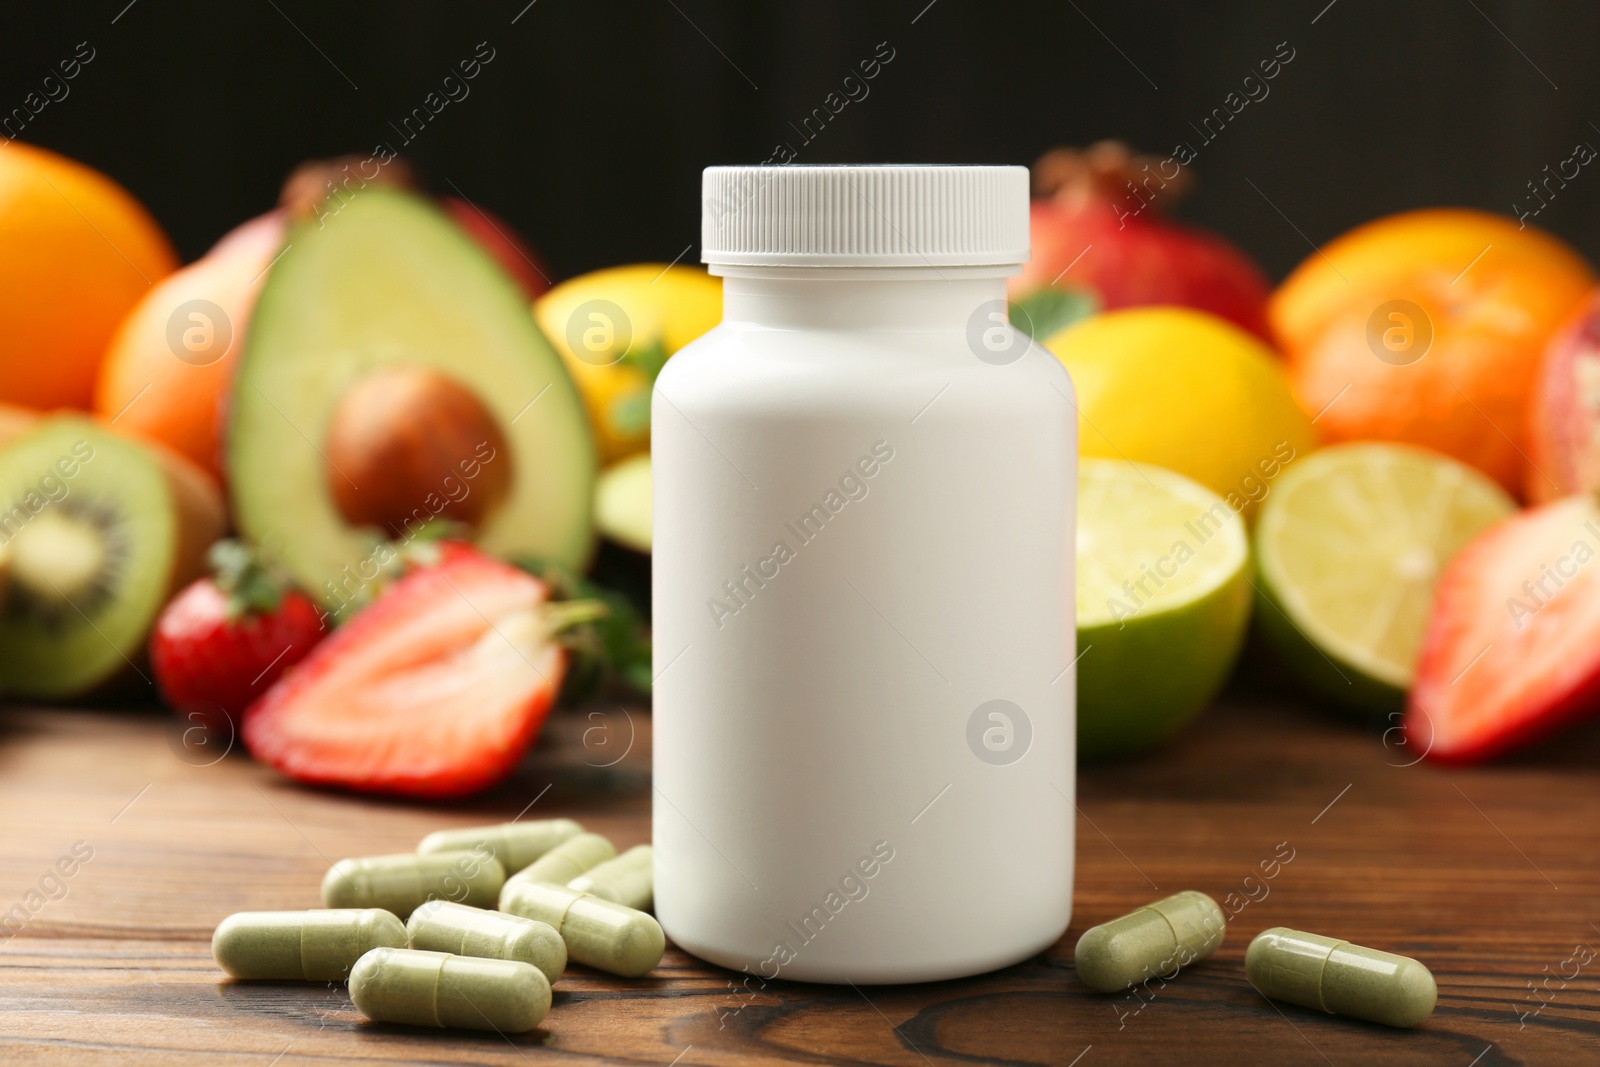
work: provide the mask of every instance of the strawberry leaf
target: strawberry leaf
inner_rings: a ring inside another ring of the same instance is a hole
[[[255,549],[240,541],[225,539],[213,543],[208,551],[208,562],[213,571],[216,584],[228,598],[228,617],[233,621],[250,614],[271,614],[278,609],[288,583],[282,572],[266,563]]]
[[[608,684],[620,684],[645,694],[651,686],[651,645],[647,624],[635,606],[622,593],[601,586],[558,565],[544,560],[517,560],[519,566],[545,581],[552,603],[550,616],[567,624],[560,629],[560,640],[570,653],[569,668],[560,699],[562,703],[577,703],[594,695]]]

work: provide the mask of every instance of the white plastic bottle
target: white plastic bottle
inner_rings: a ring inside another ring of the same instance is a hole
[[[984,972],[1028,958],[1055,943],[1070,922],[1075,783],[1073,542],[1077,419],[1070,379],[1055,358],[1006,324],[1005,280],[1027,259],[1027,171],[1016,167],[712,167],[704,173],[703,259],[724,279],[723,323],[671,358],[653,395],[654,824],[656,913],[671,940],[702,959],[769,978],[864,983],[928,981]]]

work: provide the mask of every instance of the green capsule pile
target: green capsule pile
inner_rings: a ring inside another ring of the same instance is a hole
[[[523,1032],[540,1025],[551,1004],[551,986],[563,973],[569,960],[625,977],[644,976],[658,964],[665,950],[665,935],[648,909],[653,895],[651,848],[640,845],[618,856],[613,843],[567,818],[434,832],[422,840],[416,852],[340,860],[323,878],[321,910],[235,913],[218,924],[211,943],[215,961],[231,978],[264,980],[347,981],[353,1003],[370,1020],[423,1026]]]

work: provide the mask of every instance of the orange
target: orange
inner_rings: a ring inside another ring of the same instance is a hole
[[[138,201],[114,181],[93,169],[43,149],[15,141],[0,145],[0,400],[42,408],[62,406],[88,408],[97,370],[107,343],[123,316],[154,284],[177,268],[176,256],[163,231]]]
[[[284,233],[281,216],[274,211],[234,229],[203,258],[177,271],[149,290],[123,321],[107,349],[95,392],[94,410],[121,431],[164,443],[221,480],[221,431],[223,411],[251,311],[268,267],[281,248]]]
[[[1557,238],[1504,217],[1465,209],[1429,209],[1393,215],[1358,227],[1309,256],[1274,293],[1268,309],[1273,331],[1287,358],[1293,389],[1325,442],[1370,439],[1400,441],[1433,448],[1479,468],[1516,495],[1521,493],[1526,465],[1527,412],[1541,354],[1550,336],[1596,280],[1588,263]]]

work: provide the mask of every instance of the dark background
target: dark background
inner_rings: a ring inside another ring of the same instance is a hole
[[[515,0],[509,3],[313,3],[306,0],[116,0],[104,5],[8,5],[0,17],[0,116],[12,109],[85,40],[95,53],[62,100],[44,107],[20,136],[104,169],[142,198],[191,260],[228,228],[271,205],[284,175],[299,160],[402,144],[396,125],[485,41],[495,57],[403,150],[436,190],[459,192],[511,220],[544,254],[558,278],[617,262],[698,257],[698,173],[706,163],[763,162],[783,140],[798,148],[797,162],[1031,162],[1046,148],[1116,136],[1165,156],[1180,139],[1202,146],[1192,169],[1200,185],[1178,214],[1230,234],[1278,278],[1319,244],[1360,221],[1418,205],[1465,204],[1510,213],[1515,202],[1536,206],[1525,185],[1570,156],[1580,140],[1599,146],[1600,12],[1594,5],[1478,0],[1415,4],[1362,0],[1185,4],[1099,0],[774,3],[734,0]],[[1576,177],[1536,219],[1600,260],[1600,172]],[[1207,146],[1191,130],[1282,43],[1295,51],[1263,100],[1250,104]],[[883,43],[894,50],[864,99],[847,105],[808,145],[793,128]]]

